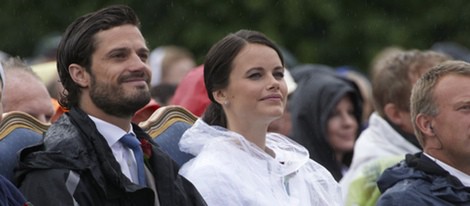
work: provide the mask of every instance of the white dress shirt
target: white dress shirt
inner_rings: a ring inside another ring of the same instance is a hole
[[[120,164],[121,172],[127,177],[134,183],[139,184],[138,177],[137,166],[135,161],[134,154],[132,150],[124,146],[119,140],[122,137],[126,134],[129,133],[135,134],[132,129],[132,124],[129,130],[131,131],[127,132],[120,128],[114,125],[90,115],[88,115],[95,124],[97,129],[105,139],[110,147],[117,162]]]
[[[441,167],[452,175],[454,176],[461,181],[462,184],[467,187],[470,187],[470,176],[466,174],[447,164],[435,158],[428,154],[423,152],[426,156],[432,160]]]

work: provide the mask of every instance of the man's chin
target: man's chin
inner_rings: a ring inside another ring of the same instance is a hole
[[[105,105],[101,105],[100,108],[102,110],[106,113],[110,115],[115,116],[122,118],[128,118],[133,116],[138,110],[142,108],[150,102],[150,96],[146,96],[144,97],[138,97],[132,98],[125,100],[121,100],[120,102],[113,104]]]

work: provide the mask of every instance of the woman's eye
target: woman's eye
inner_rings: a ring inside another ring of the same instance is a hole
[[[257,79],[261,78],[262,75],[259,73],[252,73],[254,74],[250,74],[248,77],[248,78],[253,79]]]
[[[348,114],[352,116],[356,115],[355,114],[354,110],[350,109],[352,110],[348,110]]]
[[[329,116],[329,118],[330,118],[334,117],[339,116],[340,113],[337,111],[332,111]]]
[[[275,79],[282,79],[284,77],[284,73],[282,72],[276,72],[272,75],[275,75],[273,76],[277,78]]]

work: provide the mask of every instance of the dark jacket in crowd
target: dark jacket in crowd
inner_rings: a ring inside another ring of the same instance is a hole
[[[29,204],[21,193],[16,186],[12,184],[9,180],[4,177],[0,175],[0,206],[18,206],[29,205]]]
[[[326,167],[338,182],[342,177],[342,166],[349,166],[352,159],[352,152],[346,153],[341,166],[337,161],[334,151],[327,139],[327,129],[329,117],[335,109],[342,97],[350,94],[354,108],[354,115],[359,127],[361,123],[362,105],[362,99],[358,87],[353,82],[342,77],[337,74],[332,70],[324,66],[311,65],[311,68],[304,66],[298,70],[292,70],[292,76],[296,75],[297,87],[290,104],[294,105],[291,109],[291,117],[293,122],[292,129],[292,138],[309,150],[310,158]]]
[[[132,183],[121,171],[120,166],[103,136],[98,132],[93,121],[81,109],[73,108],[70,112],[66,113],[56,122],[52,125],[46,133],[43,143],[24,149],[20,155],[20,163],[16,175],[17,184],[27,199],[37,206],[44,205],[96,205],[154,205],[155,196],[152,189]],[[133,125],[133,129],[139,139],[144,139],[151,143],[151,157],[145,163],[154,175],[160,206],[193,205],[205,205],[204,201],[193,185],[186,179],[178,174],[178,166],[154,144],[150,137],[137,125]]]
[[[385,170],[379,179],[377,184],[382,194],[377,203],[380,206],[425,205],[440,205],[438,206],[450,205],[454,206],[459,205],[470,205],[470,188],[465,186],[455,177],[450,174],[425,155],[421,153],[413,155],[408,154],[405,160],[394,166]]]

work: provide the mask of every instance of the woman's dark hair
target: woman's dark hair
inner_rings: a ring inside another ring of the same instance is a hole
[[[129,24],[140,27],[140,21],[134,12],[130,7],[123,5],[113,5],[85,15],[78,18],[68,26],[59,44],[57,54],[57,68],[60,80],[65,90],[61,92],[59,101],[60,105],[66,108],[70,108],[73,106],[77,106],[79,102],[79,96],[81,92],[79,85],[74,82],[69,73],[68,66],[74,63],[80,65],[85,68],[88,73],[91,73],[91,58],[96,48],[95,35],[99,32],[118,26]]]
[[[207,108],[203,116],[203,120],[210,125],[218,125],[223,127],[227,127],[226,117],[221,105],[214,99],[212,92],[226,88],[229,84],[229,77],[233,67],[233,61],[243,48],[248,44],[259,44],[267,46],[275,50],[279,57],[283,66],[284,66],[284,61],[280,50],[273,42],[260,32],[247,30],[241,30],[237,32],[229,34],[212,46],[207,55],[204,64],[204,81],[208,96],[212,103]]]

